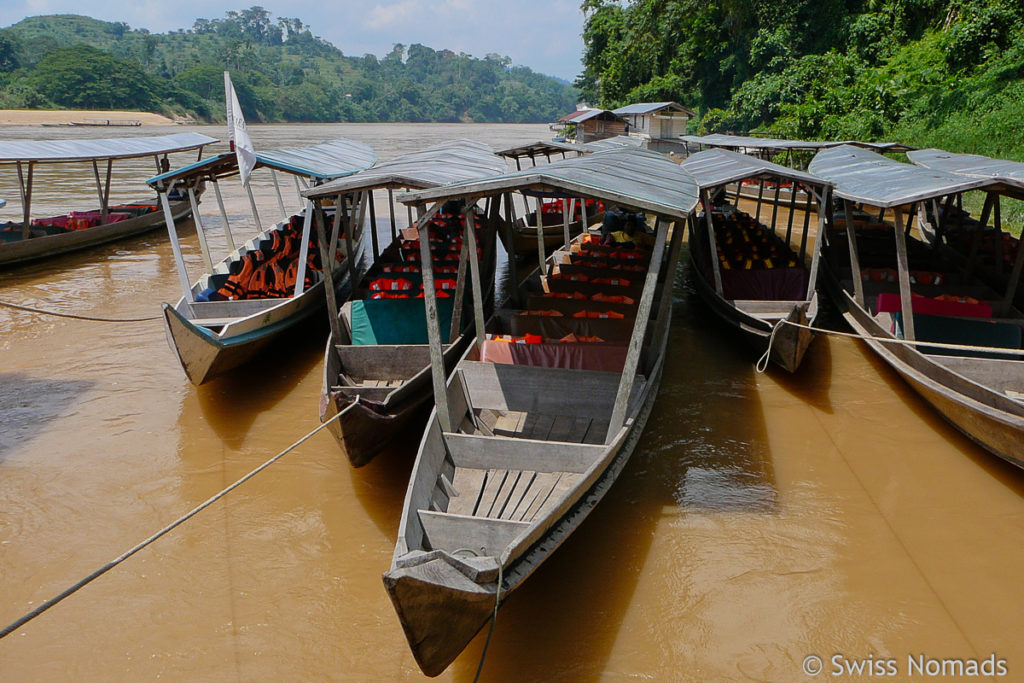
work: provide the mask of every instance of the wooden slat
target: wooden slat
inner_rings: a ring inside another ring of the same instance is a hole
[[[535,519],[538,513],[545,503],[549,500],[551,493],[566,474],[564,473],[556,473],[553,477],[546,481],[546,485],[543,489],[538,490],[538,494],[524,513],[521,521],[530,522]]]
[[[463,468],[456,468],[452,484],[459,495],[451,497],[447,509],[449,513],[472,515],[482,493],[486,471],[481,469]]]
[[[525,494],[531,487],[537,475],[536,471],[525,470],[521,472],[514,488],[511,492],[503,506],[496,516],[503,519],[513,519],[513,514],[520,504]]]
[[[508,469],[502,469],[492,468],[487,470],[487,477],[480,498],[474,511],[474,515],[486,516],[493,506],[494,501],[508,474]],[[455,466],[459,466],[458,460]]]
[[[605,439],[609,424],[609,420],[598,420],[596,419],[591,421],[590,425],[582,441],[583,444],[603,444]]]
[[[517,411],[495,411],[499,415],[492,429],[496,434],[501,434],[509,436],[517,435],[521,430],[522,424],[526,417],[526,413]]]
[[[574,420],[572,428],[571,428],[563,441],[575,443],[583,443],[585,437],[590,427],[593,420],[589,418],[579,417]]]
[[[524,517],[529,509],[531,508],[538,497],[546,496],[559,476],[559,473],[537,472],[534,477],[529,488],[524,494],[517,506],[511,513],[509,518],[519,521],[524,521]]]
[[[553,487],[547,498],[534,514],[534,517],[544,517],[564,496],[568,492],[574,488],[577,482],[581,479],[582,475],[578,474],[563,474]]]
[[[547,440],[549,434],[555,419],[553,415],[541,414],[536,412],[532,412],[527,414],[525,422],[522,431],[522,438],[532,439],[542,441]]]
[[[555,416],[549,433],[546,438],[552,441],[569,441],[568,437],[575,423],[577,418],[566,416]]]
[[[521,472],[520,470],[510,469],[507,473],[487,512],[482,516],[491,517],[496,517],[500,516],[500,512],[504,507],[508,499],[518,482]]]

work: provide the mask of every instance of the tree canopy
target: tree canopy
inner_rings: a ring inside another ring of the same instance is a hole
[[[540,122],[554,120],[574,107],[578,95],[572,87],[493,54],[482,58],[421,45],[397,45],[381,59],[371,54],[353,58],[311,32],[311,27],[298,18],[276,17],[259,5],[211,19],[197,18],[191,28],[158,35],[117,22],[106,22],[75,15],[33,16],[0,31],[0,107],[52,107],[107,108],[158,111],[171,115],[190,115],[202,120],[223,120],[223,70],[230,70],[245,115],[252,121],[448,121]]]

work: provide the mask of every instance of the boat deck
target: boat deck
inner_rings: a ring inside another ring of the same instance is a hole
[[[543,441],[553,441],[590,444],[602,444],[608,428],[608,421],[582,416],[572,416],[510,410],[479,409],[474,411],[474,420],[467,415],[460,427],[460,433],[529,439]]]
[[[560,492],[571,489],[583,475],[569,472],[541,472],[529,470],[503,469],[496,468],[482,469],[460,467],[455,469],[452,485],[453,496],[449,500],[447,513],[477,517],[524,522],[530,522],[546,513],[547,509],[560,498]]]

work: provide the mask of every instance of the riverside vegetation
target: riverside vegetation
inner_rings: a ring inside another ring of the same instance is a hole
[[[380,60],[374,55],[346,56],[339,48],[316,36],[301,19],[276,17],[258,5],[217,19],[197,19],[191,28],[160,34],[81,16],[59,15],[29,17],[0,31],[0,108],[129,109],[215,122],[224,120],[222,71],[230,69],[244,114],[251,121],[276,122],[393,121],[437,121],[541,122],[554,120],[574,107],[578,94],[569,84],[512,64],[510,59],[493,53],[481,58],[419,45],[397,45]]]
[[[637,0],[623,3],[607,0],[587,0],[581,4],[585,14],[583,71],[576,83],[586,101],[610,108],[637,101],[676,100],[701,112],[694,132],[769,132],[786,138],[893,140],[919,147],[930,147],[1024,161],[1024,4],[1017,0]],[[1019,227],[1024,216],[1019,202],[1007,202],[1012,222]]]

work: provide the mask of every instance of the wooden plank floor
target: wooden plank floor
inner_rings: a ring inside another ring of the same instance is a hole
[[[476,412],[475,420],[466,418],[460,427],[461,432],[467,434],[478,434],[548,441],[594,444],[602,444],[608,427],[608,420],[596,420],[589,418],[484,409]]]
[[[575,485],[583,475],[578,473],[542,472],[519,470],[456,468],[452,485],[458,495],[451,496],[446,513],[516,521],[530,522],[546,513],[557,501],[560,496]]]

